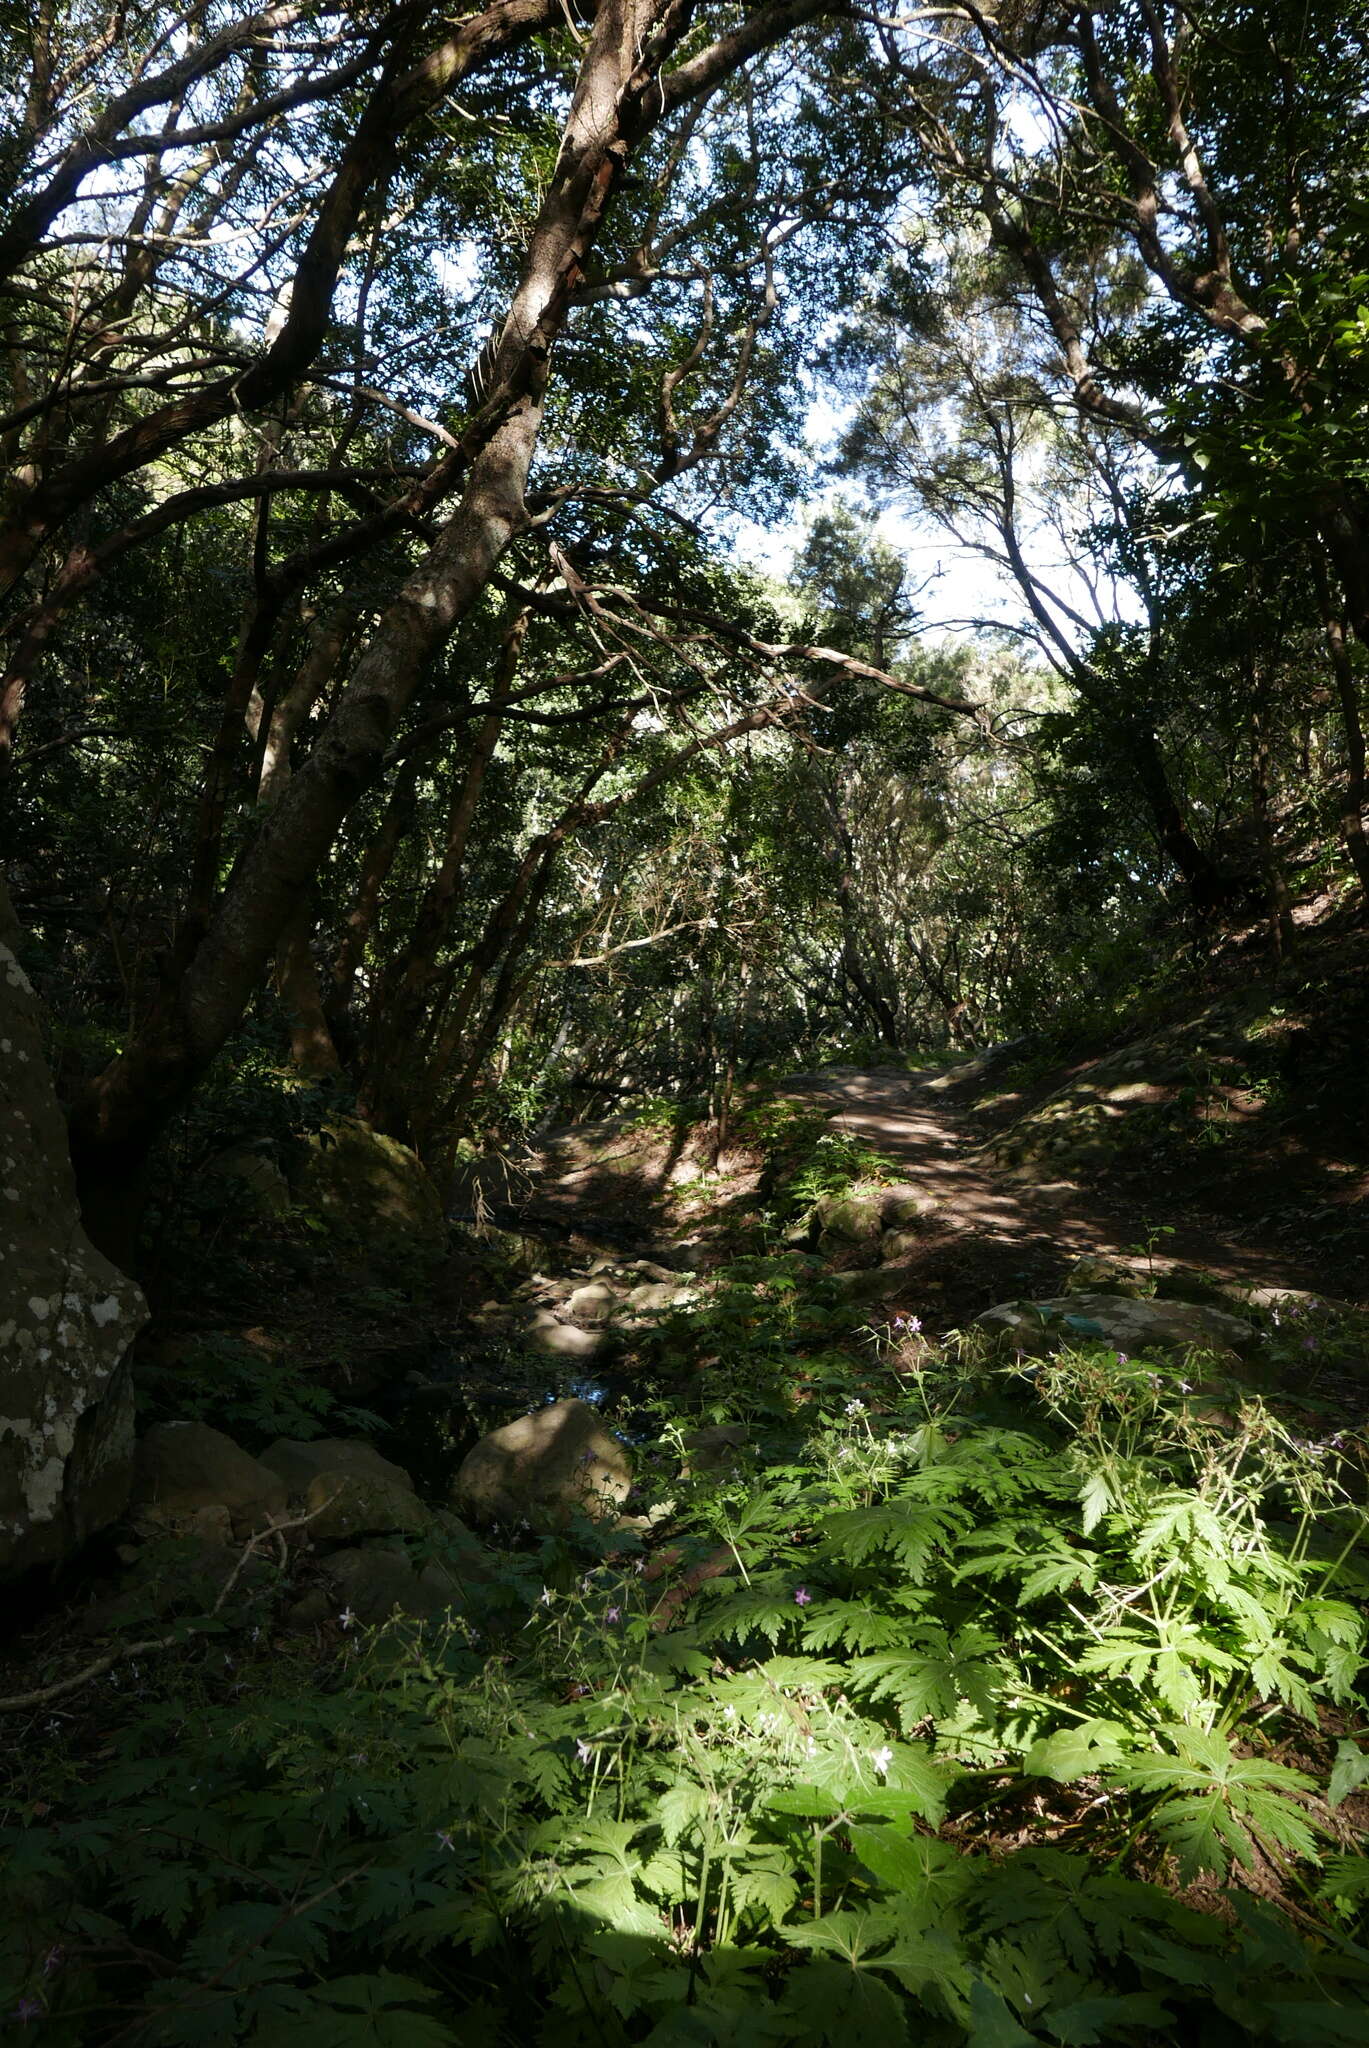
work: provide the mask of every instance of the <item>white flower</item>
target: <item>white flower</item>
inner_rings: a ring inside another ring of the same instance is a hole
[[[552,1604],[554,1597],[553,1590],[544,1585],[540,1598],[540,1604],[548,1607]]]
[[[350,1629],[358,1618],[348,1605],[339,1616],[340,1625],[344,1631]]]
[[[845,1413],[850,1419],[865,1414],[865,1404],[858,1399],[854,1399],[846,1404]]]
[[[885,1745],[873,1752],[871,1758],[872,1765],[877,1774],[882,1777],[886,1776],[893,1760],[893,1751],[889,1746]]]
[[[592,1761],[594,1752],[591,1744],[582,1739],[578,1739],[576,1745],[576,1754],[580,1763],[586,1765]]]

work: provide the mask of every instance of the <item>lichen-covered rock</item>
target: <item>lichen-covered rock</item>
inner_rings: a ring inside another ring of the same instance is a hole
[[[478,1524],[498,1523],[506,1526],[564,1520],[576,1510],[598,1518],[615,1516],[632,1486],[632,1468],[626,1448],[609,1432],[595,1409],[579,1399],[555,1401],[482,1438],[464,1460],[453,1483],[452,1501],[459,1512]]]
[[[1143,1356],[1150,1351],[1184,1351],[1193,1348],[1218,1354],[1247,1355],[1259,1346],[1260,1336],[1250,1323],[1205,1305],[1172,1300],[1134,1299],[1108,1294],[1085,1292],[1047,1300],[1001,1304],[986,1311],[975,1320],[988,1331],[1013,1337],[1024,1349],[1045,1351],[1073,1343],[1101,1343],[1131,1355]]]
[[[287,1486],[277,1473],[246,1452],[224,1433],[196,1420],[156,1424],[138,1443],[131,1502],[140,1520],[177,1521],[206,1506],[221,1505],[229,1510],[237,1534],[250,1533],[286,1516]]]
[[[261,1454],[260,1462],[279,1476],[291,1494],[305,1495],[316,1476],[327,1473],[353,1475],[377,1479],[397,1487],[413,1491],[411,1477],[398,1465],[383,1457],[369,1442],[359,1439],[322,1438],[309,1441],[278,1439]]]
[[[323,1216],[343,1235],[365,1245],[437,1253],[446,1247],[446,1230],[440,1198],[417,1155],[407,1147],[355,1119],[336,1117],[302,1147],[291,1178],[296,1201]]]
[[[878,1238],[883,1226],[884,1194],[879,1188],[842,1196],[824,1196],[816,1205],[815,1211],[821,1242],[843,1247],[869,1243]]]
[[[59,1560],[120,1514],[127,1500],[133,1457],[133,1400],[126,1353],[148,1313],[138,1288],[91,1245],[80,1224],[64,1122],[44,1056],[39,1003],[12,950],[19,933],[0,882],[0,1579]]]
[[[912,1258],[922,1246],[922,1234],[913,1229],[901,1227],[885,1231],[880,1241],[880,1252],[882,1263],[895,1264]]]

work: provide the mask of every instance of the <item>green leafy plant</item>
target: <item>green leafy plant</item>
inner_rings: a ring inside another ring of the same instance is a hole
[[[1326,1717],[1362,1731],[1365,1625],[1358,1439],[1310,1444],[1264,1403],[1230,1389],[1198,1395],[1186,1368],[1085,1347],[1047,1361],[995,1365],[978,1347],[890,1333],[860,1355],[812,1344],[827,1309],[793,1285],[802,1262],[750,1261],[700,1320],[699,1344],[732,1346],[700,1402],[752,1424],[740,1466],[682,1472],[683,1433],[663,1431],[640,1493],[669,1503],[669,1542],[650,1552],[632,1532],[571,1532],[491,1558],[463,1613],[359,1636],[341,1615],[334,1670],[235,1637],[231,1692],[201,1638],[124,1694],[114,1753],[15,1798],[4,1834],[4,1997],[63,2044],[123,2033],[148,2042],[666,2042],[845,2042],[856,2028],[888,2040],[1074,2042],[1363,2040],[1369,1952],[1355,1940],[1369,1901],[1364,1860],[1344,1852],[1344,1817],[1369,1771],[1359,1740],[1323,1736]],[[1224,1919],[1197,1910],[1172,1888],[1200,1876],[1227,1887]]]

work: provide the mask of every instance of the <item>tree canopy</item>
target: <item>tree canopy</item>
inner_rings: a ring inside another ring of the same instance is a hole
[[[725,1071],[864,1036],[887,1046],[1008,1031],[1050,999],[1055,949],[1145,947],[1157,918],[1205,933],[1254,911],[1291,947],[1290,866],[1369,881],[1362,690],[1369,617],[1361,366],[1368,324],[1359,98],[1364,22],[1343,8],[957,7],[885,17],[818,0],[747,6],[496,4],[452,22],[421,7],[100,10],[45,3],[8,16],[4,228],[4,849],[15,897],[69,1025],[63,1070],[87,1214],[124,1217],[167,1122],[243,1032],[274,1034],[308,1076],[336,1075],[380,1125],[445,1158],[478,1118],[588,1103],[584,1090],[721,1086]],[[931,634],[904,540],[940,530],[972,596],[955,635]],[[755,533],[808,527],[784,577],[746,567]]]

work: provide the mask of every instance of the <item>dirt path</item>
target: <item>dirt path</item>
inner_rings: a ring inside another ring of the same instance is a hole
[[[1011,1174],[984,1157],[953,1095],[956,1068],[928,1069],[911,1075],[896,1068],[841,1069],[795,1076],[783,1083],[784,1091],[830,1106],[834,1127],[894,1160],[910,1184],[924,1192],[939,1214],[924,1255],[910,1261],[909,1288],[919,1281],[966,1298],[966,1306],[984,1306],[984,1293],[1049,1287],[1084,1253],[1146,1260],[1141,1247],[1155,1225],[1170,1225],[1174,1233],[1156,1240],[1155,1266],[1199,1267],[1227,1283],[1259,1289],[1317,1289],[1319,1277],[1269,1245],[1240,1241],[1236,1230],[1184,1218],[1159,1196],[1152,1211],[1138,1212],[1131,1189],[1124,1201],[1071,1181],[1039,1182]]]

